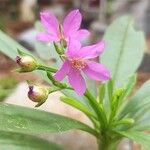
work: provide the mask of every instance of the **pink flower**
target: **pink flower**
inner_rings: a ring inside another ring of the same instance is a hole
[[[77,40],[78,41],[84,37],[88,36],[89,35],[89,31],[84,29],[79,29],[81,24],[82,18],[81,14],[78,9],[72,11],[66,16],[62,25],[60,24],[59,23],[57,19],[54,14],[53,14],[49,12],[42,12],[40,13],[41,19],[41,21],[45,29],[45,32],[41,33],[38,34],[37,37],[38,40],[48,42],[57,42],[61,40],[65,40],[67,42],[70,37]]]
[[[94,61],[90,59],[92,59],[98,56],[103,52],[105,44],[103,43],[105,42],[100,42],[94,45],[82,47],[82,49],[80,45],[71,39],[68,46],[68,49],[65,54],[65,60],[63,64],[60,69],[61,70],[58,70],[54,76],[55,79],[60,81],[64,79],[65,76],[68,76],[68,79],[70,84],[79,95],[83,95],[85,93],[86,89],[86,84],[84,78],[83,78],[81,73],[83,72],[84,73],[90,78],[94,80],[100,81],[101,80],[108,80],[110,79],[110,75],[109,72],[105,66]]]

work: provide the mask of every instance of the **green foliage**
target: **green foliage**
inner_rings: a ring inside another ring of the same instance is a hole
[[[144,147],[144,150],[149,150],[150,148],[150,135],[147,133],[137,131],[131,130],[127,130],[129,131],[125,131],[119,132],[119,133],[124,136],[140,144]]]
[[[145,46],[145,42],[144,38],[143,33],[135,31],[134,27],[133,26],[133,19],[128,16],[124,16],[114,21],[108,28],[104,36],[104,40],[106,43],[106,49],[100,60],[101,60],[102,63],[106,65],[111,72],[112,77],[115,85],[115,88],[123,86],[128,78],[133,75],[139,66],[143,57],[143,54]]]
[[[0,101],[3,101],[12,91],[15,87],[17,83],[16,79],[12,77],[2,77],[4,78],[0,78]]]
[[[128,98],[128,97],[132,92],[136,83],[136,75],[134,74],[133,76],[129,77],[127,82],[124,88],[125,91],[124,92],[122,96],[121,97],[121,103],[125,102],[124,103],[126,102],[122,101],[127,98]]]
[[[59,115],[42,111],[32,109],[19,106],[17,106],[9,104],[0,103],[0,129],[4,131],[10,131],[22,133],[28,133],[37,134],[42,133],[61,132],[72,129],[79,129],[91,132],[94,132],[91,128],[84,124],[78,121]]]
[[[0,51],[12,59],[15,60],[15,59],[18,54],[17,49],[19,49],[27,53],[27,54],[31,54],[30,52],[18,43],[5,34],[4,32],[0,31]]]
[[[19,133],[3,131],[0,131],[0,148],[3,150],[9,150],[7,149],[16,150],[64,150],[61,147],[53,143],[43,139],[35,137],[35,136]]]
[[[2,101],[9,95],[10,91],[11,90],[6,89],[8,90],[0,88],[0,101]]]
[[[75,99],[68,97],[62,96],[64,97],[60,97],[61,101],[62,101],[67,104],[75,108],[76,108],[84,113],[88,116],[94,117],[95,119],[95,117],[88,109],[84,104],[80,102]]]
[[[141,108],[142,110],[144,106],[150,104],[150,80],[145,83],[144,84],[136,93],[134,96],[132,96],[128,103],[125,107],[122,113],[122,115],[128,115],[132,117],[134,117],[139,110],[140,112]]]
[[[150,115],[149,111],[150,101],[149,93],[150,85],[149,80],[138,92],[127,101],[128,96],[130,95],[136,82],[136,76],[134,76],[136,70],[140,64],[142,59],[145,46],[144,35],[140,32],[135,31],[133,25],[133,21],[130,17],[127,16],[120,18],[113,22],[108,29],[104,35],[104,39],[106,43],[106,50],[102,56],[100,60],[108,67],[111,72],[113,83],[112,87],[111,81],[107,83],[107,92],[108,96],[105,96],[105,104],[108,100],[107,105],[111,105],[110,118],[110,122],[114,118],[112,122],[116,131],[122,130],[121,135],[129,138],[149,148],[150,146],[148,145],[150,142],[149,136],[146,138],[147,135],[138,131],[150,130]],[[122,94],[117,101],[117,105],[113,102],[114,100],[113,96],[116,91],[120,87],[124,89]],[[132,132],[128,131],[128,128],[132,129],[137,131]],[[118,109],[118,112],[114,113],[113,108],[115,104],[115,111]],[[127,124],[131,121],[131,125]],[[145,142],[141,141],[145,138]],[[119,105],[118,108],[116,106]]]
[[[149,116],[150,85],[149,81],[133,96],[132,96],[128,102],[127,99],[130,95],[136,82],[136,76],[134,75],[142,59],[145,46],[144,37],[142,33],[135,30],[133,26],[133,21],[129,16],[124,16],[114,21],[108,28],[104,37],[106,44],[106,50],[101,58],[101,62],[107,66],[111,73],[112,79],[106,83],[103,83],[99,89],[99,94],[96,99],[95,94],[97,91],[95,82],[87,80],[88,88],[91,90],[86,90],[84,97],[79,97],[72,92],[70,86],[69,88],[65,79],[62,84],[55,80],[52,75],[56,70],[50,71],[47,66],[45,67],[42,66],[43,62],[39,61],[41,64],[38,68],[38,74],[46,80],[54,85],[54,91],[61,89],[65,96],[61,98],[62,101],[76,108],[86,114],[92,122],[94,126],[94,129],[80,122],[63,116],[22,107],[6,104],[0,104],[0,128],[4,131],[12,131],[14,132],[34,134],[52,132],[60,132],[72,129],[78,129],[89,132],[98,138],[109,140],[109,144],[118,142],[123,137],[127,137],[143,145],[147,148],[149,145],[149,136],[145,137],[146,134],[138,131],[149,130],[150,128]],[[17,54],[17,49],[19,49],[25,53],[32,55],[31,53],[2,32],[0,32],[0,50],[14,60]],[[61,64],[61,56],[56,53],[54,46],[50,44],[45,46],[40,43],[36,43],[37,54],[42,58],[48,59],[49,55],[47,51],[50,50],[50,58],[56,59],[55,67],[59,68]],[[47,56],[43,55],[43,48]],[[42,74],[45,70],[48,74]]]
[[[150,120],[149,122],[150,118],[150,80],[147,81],[147,82],[143,84],[143,86],[139,89],[135,95],[131,97],[126,105],[123,109],[120,115],[120,117],[122,117],[126,116],[134,118],[136,121],[133,127],[134,128],[138,129],[139,130],[150,130]]]
[[[4,88],[5,89],[10,89],[14,88],[14,87],[17,83],[16,79],[13,77],[2,77],[4,78],[0,78],[0,87]]]

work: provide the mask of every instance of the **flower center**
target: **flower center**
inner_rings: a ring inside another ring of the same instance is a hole
[[[72,67],[76,69],[81,70],[85,68],[86,67],[86,63],[85,60],[78,58],[74,58],[70,60]]]

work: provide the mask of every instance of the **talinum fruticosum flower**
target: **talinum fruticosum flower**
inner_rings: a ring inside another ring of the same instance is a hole
[[[37,39],[41,41],[48,42],[57,42],[62,40],[68,43],[68,41],[70,37],[77,40],[78,41],[84,37],[88,36],[89,35],[89,31],[85,29],[80,29],[80,25],[81,25],[82,18],[81,14],[78,9],[70,12],[65,18],[63,22],[63,24],[60,24],[54,14],[50,12],[46,11],[40,13],[41,21],[41,22],[45,29],[45,32],[40,33],[37,35]]]
[[[82,95],[85,93],[86,89],[86,84],[84,79],[82,75],[82,73],[84,73],[90,78],[94,80],[101,81],[110,79],[110,75],[108,69],[102,64],[96,62],[92,60],[94,58],[98,56],[103,52],[105,45],[105,43],[104,42],[100,42],[94,45],[89,46],[81,47],[82,46],[71,39],[70,39],[69,43],[68,48],[65,54],[65,59],[63,64],[60,69],[61,70],[58,70],[54,76],[55,79],[60,81],[64,79],[65,76],[68,76],[68,79],[70,84],[77,93],[77,94]]]

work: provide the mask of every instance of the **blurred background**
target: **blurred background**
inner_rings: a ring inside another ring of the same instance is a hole
[[[61,21],[68,11],[76,8],[80,9],[83,16],[82,27],[90,30],[92,35],[88,38],[83,40],[82,43],[85,45],[96,42],[101,39],[108,25],[116,18],[125,14],[131,15],[135,19],[136,25],[137,30],[141,30],[145,33],[147,47],[145,49],[145,54],[141,65],[138,70],[138,82],[137,86],[141,85],[145,81],[150,78],[150,0],[0,0],[0,29],[6,33],[25,47],[31,51],[36,55],[42,59],[47,63],[50,63],[50,55],[49,50],[43,50],[43,45],[39,45],[36,41],[36,37],[37,31],[40,27],[39,18],[39,12],[44,10],[48,10],[54,12]],[[30,101],[29,101],[26,94],[27,92],[27,85],[24,80],[33,80],[41,83],[43,82],[40,78],[35,75],[31,73],[25,74],[19,74],[12,71],[16,66],[16,63],[0,52],[0,101],[4,101],[10,103],[26,106],[32,107],[35,105]],[[76,131],[71,131],[71,132],[58,135],[53,135],[49,137],[48,135],[43,135],[48,139],[50,139],[63,145],[69,149],[67,150],[85,150],[96,150],[95,140],[87,134]],[[57,93],[50,95],[49,99],[53,99],[56,101],[49,101],[40,108],[49,111],[51,111],[75,118],[85,122],[88,122],[87,118],[79,112],[59,102],[60,93]],[[121,150],[130,150],[129,145],[132,145],[132,148],[139,150],[141,148],[128,141],[124,141],[127,142]]]

